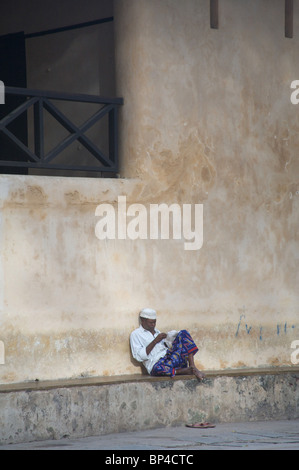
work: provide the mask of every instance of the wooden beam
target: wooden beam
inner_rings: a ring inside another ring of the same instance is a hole
[[[285,0],[285,37],[288,38],[293,38],[293,0]]]
[[[218,29],[219,27],[219,9],[218,0],[210,0],[210,27],[213,29]]]

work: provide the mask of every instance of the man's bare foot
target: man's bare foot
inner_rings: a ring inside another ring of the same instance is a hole
[[[205,374],[197,369],[195,366],[189,366],[191,367],[176,369],[176,375],[195,375],[198,379],[202,380],[205,376]]]
[[[191,366],[192,372],[197,378],[201,380],[201,379],[205,378],[205,374],[197,369],[194,365],[192,368]]]

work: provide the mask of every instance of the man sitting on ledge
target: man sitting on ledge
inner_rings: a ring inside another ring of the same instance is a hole
[[[164,341],[167,337],[167,333],[162,333],[155,328],[156,324],[156,311],[152,309],[146,308],[141,311],[139,315],[140,319],[140,327],[133,331],[130,336],[130,344],[133,357],[139,362],[142,362],[150,375],[155,376],[168,376],[172,377],[176,375],[194,375],[199,379],[203,378],[204,374],[196,368],[194,361],[194,355],[199,351],[197,347],[188,331],[184,330],[179,331],[169,348]]]

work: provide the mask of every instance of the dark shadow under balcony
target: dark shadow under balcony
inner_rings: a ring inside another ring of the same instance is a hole
[[[5,87],[5,104],[0,107],[0,173],[25,173],[51,175],[62,174],[66,176],[107,176],[112,177],[118,175],[118,109],[123,103],[123,98],[112,98],[83,94],[71,94],[21,88]]]

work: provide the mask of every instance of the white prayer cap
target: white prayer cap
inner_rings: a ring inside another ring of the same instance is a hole
[[[149,308],[145,308],[140,312],[139,316],[142,318],[151,319],[156,320],[157,316],[156,311],[153,309]]]

